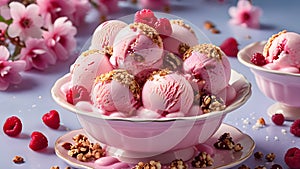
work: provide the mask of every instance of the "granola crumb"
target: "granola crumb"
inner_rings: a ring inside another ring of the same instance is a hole
[[[53,166],[51,167],[49,168],[51,169],[59,169],[59,166]]]
[[[219,29],[213,28],[209,31],[211,31],[211,33],[216,34],[220,34],[221,32]]]
[[[270,154],[266,154],[265,159],[269,162],[275,161],[274,160],[276,157],[277,156],[273,153],[268,153]]]
[[[209,21],[205,21],[204,24],[204,28],[208,30],[213,29],[211,28],[215,28],[215,26],[213,22]]]
[[[105,150],[101,147],[99,143],[91,143],[86,136],[82,135],[83,134],[79,134],[75,136],[74,135],[73,140],[75,143],[73,146],[72,144],[70,148],[68,151],[68,155],[75,158],[80,161],[85,162],[92,161],[100,158],[104,156],[105,156]]]
[[[162,167],[161,163],[158,161],[151,160],[150,162],[146,163],[142,162],[138,162],[138,164],[132,169],[161,169]]]
[[[170,169],[188,169],[188,165],[181,159],[175,159],[177,160],[173,160],[170,165],[169,168]]]
[[[195,157],[194,158],[192,162],[192,166],[196,168],[204,168],[210,166],[212,166],[214,161],[212,157],[210,156],[211,155],[205,152],[201,152]]]
[[[214,143],[214,147],[218,149],[222,149],[229,150],[233,149],[235,144],[232,139],[232,138],[229,133],[225,133],[221,135],[216,143]]]
[[[235,144],[233,149],[234,149],[235,152],[239,152],[239,151],[243,150],[243,146],[239,143]]]
[[[249,166],[242,164],[244,165],[239,166],[238,169],[250,169],[250,167],[247,167]]]
[[[263,165],[258,165],[260,166],[257,166],[253,169],[268,169]]]
[[[263,154],[262,152],[258,151],[259,152],[255,152],[254,155],[255,159],[262,159],[264,155]]]
[[[19,156],[15,156],[13,159],[13,162],[17,164],[20,164],[25,162],[23,157]]]

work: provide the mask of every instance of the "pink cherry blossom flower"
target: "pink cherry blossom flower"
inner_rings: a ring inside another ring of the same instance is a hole
[[[91,7],[91,6],[88,0],[75,0],[77,1],[73,1],[75,10],[75,12],[73,12],[72,17],[69,18],[72,22],[74,25],[78,26],[84,21],[85,17],[89,11]]]
[[[40,13],[44,18],[48,16],[50,13],[52,23],[58,18],[64,16],[71,18],[74,12],[78,12],[79,11],[75,11],[74,2],[70,0],[37,0],[36,2],[37,4],[40,8]]]
[[[0,6],[6,5],[9,1],[10,0],[0,0]]]
[[[0,14],[3,18],[7,20],[11,19],[10,10],[8,6],[7,7],[7,3],[6,5],[2,5],[2,7],[0,4]]]
[[[228,12],[230,13],[228,14],[232,17],[229,22],[233,24],[240,25],[247,27],[254,28],[259,28],[260,26],[260,24],[259,19],[262,13],[262,12],[261,8],[254,6],[253,6],[249,0],[239,0],[236,7],[230,7]]]
[[[142,8],[146,8],[154,10],[155,9],[160,9],[160,10],[164,8],[169,6],[170,4],[169,0],[140,0],[139,2]]]
[[[67,20],[69,18],[65,17],[61,17],[57,19],[56,19],[54,23],[54,24],[49,26],[48,31],[43,31],[43,36],[46,41],[47,46],[54,51],[54,52],[56,56],[59,60],[64,60],[68,59],[70,54],[75,50],[76,46],[76,41],[75,36],[77,32],[77,28],[72,25],[72,22]]]
[[[56,63],[56,59],[55,55],[52,50],[51,50],[48,48],[44,39],[39,39],[29,38],[26,42],[26,48],[22,48],[20,55],[20,59],[25,61],[26,63],[26,70],[28,70],[34,68],[39,70],[43,70],[47,68],[50,64],[54,64]]]
[[[21,3],[17,2],[12,2],[9,4],[11,16],[13,20],[13,23],[9,26],[8,31],[8,35],[12,37],[16,37],[19,36],[21,40],[25,40],[29,37],[37,38],[41,38],[42,32],[41,27],[43,24],[43,20],[41,16],[39,14],[39,8],[40,7],[35,4],[31,4],[26,7]]]
[[[9,56],[9,52],[7,48],[4,46],[0,46],[0,91],[2,91],[6,90],[9,86],[11,84],[19,84],[22,80],[22,78],[20,74],[19,73],[25,70],[26,63],[24,62],[26,61],[20,60],[14,61],[8,60]]]

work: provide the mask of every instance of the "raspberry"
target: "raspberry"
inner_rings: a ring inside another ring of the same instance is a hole
[[[73,94],[72,89],[69,89],[66,94],[66,99],[68,103],[73,104],[74,103],[73,100]]]
[[[299,169],[300,167],[300,149],[296,147],[295,147],[288,149],[288,150],[285,154],[284,159],[285,163],[292,169]]]
[[[272,118],[273,123],[277,125],[282,125],[283,124],[285,119],[283,115],[284,114],[279,113],[275,113],[277,114],[272,115],[271,120]]]
[[[172,33],[172,28],[170,22],[167,18],[162,18],[158,19],[156,23],[155,22],[154,27],[160,35],[166,36],[170,36]]]
[[[300,119],[296,119],[298,120],[295,120],[292,124],[290,128],[290,132],[295,135],[295,136],[300,137]]]
[[[31,134],[31,140],[29,146],[32,150],[37,151],[45,148],[48,147],[48,141],[45,135],[44,136],[41,132],[35,131]]]
[[[49,127],[53,129],[58,129],[60,125],[60,118],[58,112],[55,110],[51,110],[51,111],[43,115],[42,118],[43,122]]]
[[[20,119],[16,116],[12,116],[8,118],[7,118],[3,126],[3,129],[4,133],[8,135],[9,136],[14,137],[20,134],[22,129],[22,123]]]
[[[227,38],[225,41],[224,40],[220,46],[221,50],[228,56],[231,56],[236,57],[238,52],[239,51],[238,46],[239,45],[236,39],[232,37]]]
[[[254,64],[258,66],[262,66],[266,64],[266,61],[264,56],[260,53],[254,53],[250,61]]]
[[[152,27],[154,27],[154,25],[157,21],[157,19],[154,14],[150,9],[143,9],[141,10],[136,12],[135,15],[134,21],[137,22],[143,23],[148,25]]]

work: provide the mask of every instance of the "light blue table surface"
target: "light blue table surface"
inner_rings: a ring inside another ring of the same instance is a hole
[[[50,90],[57,79],[69,72],[69,67],[75,60],[83,45],[90,36],[97,25],[97,21],[92,21],[95,17],[89,17],[89,23],[79,28],[77,37],[78,43],[78,48],[68,61],[59,63],[42,72],[38,71],[32,71],[23,73],[23,82],[19,85],[13,86],[8,90],[4,92],[0,92],[0,122],[1,126],[0,137],[0,169],[7,169],[21,168],[28,169],[47,169],[56,165],[62,168],[68,166],[65,162],[56,156],[54,152],[54,144],[57,138],[72,130],[81,128],[75,114],[67,111],[54,102],[51,96]],[[261,18],[262,29],[250,29],[238,26],[228,24],[229,17],[228,12],[228,7],[236,5],[236,1],[225,0],[225,3],[221,4],[216,0],[179,0],[177,1],[172,1],[171,14],[187,19],[202,30],[213,44],[220,45],[222,41],[231,36],[238,40],[240,49],[253,42],[266,40],[273,34],[285,29],[300,33],[300,1],[296,0],[290,0],[286,1],[278,0],[254,0],[253,3],[263,9],[263,14]],[[275,162],[283,166],[283,168],[288,168],[283,161],[284,154],[288,148],[296,146],[300,148],[300,139],[289,133],[289,127],[292,122],[285,122],[285,126],[275,126],[267,114],[267,108],[275,102],[262,94],[259,90],[255,82],[254,76],[247,67],[243,65],[235,58],[229,58],[233,69],[244,75],[252,84],[252,96],[242,107],[232,112],[227,115],[224,122],[238,128],[243,132],[251,136],[256,143],[256,147],[254,151],[260,151],[265,154],[273,152],[277,155]],[[12,115],[16,115],[20,117],[23,123],[23,127],[22,134],[16,138],[9,137],[2,132],[2,127],[6,118]],[[28,146],[30,139],[30,134],[34,131],[40,131],[47,135],[49,142],[49,146],[46,150],[39,152],[32,151]],[[46,127],[42,122],[41,116],[52,109],[56,109],[60,114],[62,126],[57,130],[53,130]],[[221,32],[220,34],[213,34],[203,28],[203,22],[207,20],[212,21]],[[109,17],[113,18],[117,18],[121,16],[134,13],[137,10],[131,6],[122,8],[120,12]],[[243,163],[253,168],[258,165],[266,164],[265,160],[257,161],[252,156]],[[263,117],[268,125],[258,130],[251,129],[259,117]],[[16,165],[11,161],[16,154],[25,157],[25,164]],[[247,119],[251,124],[245,124],[243,119]],[[286,134],[281,133],[282,129],[288,130]]]

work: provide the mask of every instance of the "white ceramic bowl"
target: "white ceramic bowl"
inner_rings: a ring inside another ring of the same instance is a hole
[[[244,76],[232,70],[230,83],[237,92],[237,96],[233,102],[222,111],[217,111],[197,116],[162,119],[148,119],[148,120],[128,118],[115,118],[91,112],[87,112],[80,110],[74,105],[67,103],[65,94],[61,91],[61,87],[70,81],[70,74],[65,75],[56,82],[51,90],[53,99],[61,106],[71,112],[76,113],[79,121],[81,125],[88,135],[90,137],[108,146],[107,149],[110,154],[117,156],[123,160],[129,162],[137,162],[141,160],[158,158],[162,162],[169,162],[175,158],[181,158],[184,160],[189,160],[194,154],[194,150],[193,146],[203,143],[209,139],[217,130],[220,126],[226,114],[240,107],[247,101],[251,94],[251,84],[246,80]],[[167,160],[163,161],[161,159]]]
[[[278,102],[269,107],[268,112],[270,116],[276,113],[280,113],[284,114],[285,118],[288,120],[292,120],[299,119],[300,117],[300,74],[292,73],[287,73],[276,70],[272,70],[253,64],[250,60],[253,54],[257,52],[262,53],[264,46],[267,43],[265,41],[261,42],[257,42],[250,44],[241,50],[238,54],[238,58],[241,63],[249,67],[255,76],[256,82],[258,86],[262,93],[263,93],[268,97]]]

